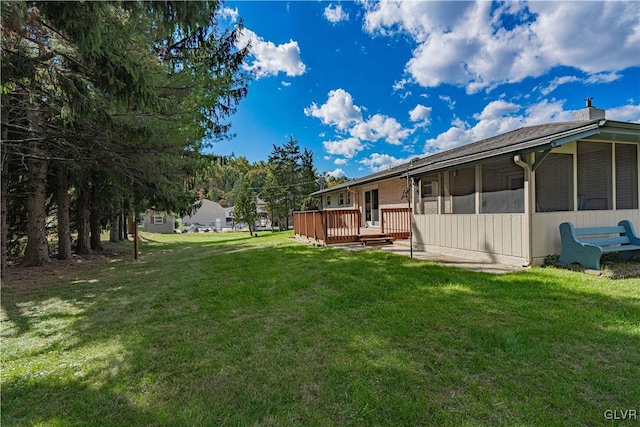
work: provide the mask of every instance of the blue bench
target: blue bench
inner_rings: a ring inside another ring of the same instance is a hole
[[[559,227],[560,231],[562,250],[559,260],[561,264],[569,264],[575,262],[582,264],[587,269],[600,270],[600,259],[603,253],[618,252],[618,257],[625,261],[636,255],[640,255],[640,239],[635,233],[631,222],[627,220],[619,221],[618,226],[610,227],[575,228],[571,222],[562,223]]]

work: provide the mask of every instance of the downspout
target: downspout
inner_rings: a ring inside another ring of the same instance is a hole
[[[527,232],[525,236],[527,240],[525,247],[527,248],[527,252],[526,256],[527,262],[523,267],[530,267],[532,264],[532,241],[531,218],[532,214],[531,209],[531,197],[530,193],[531,185],[531,166],[527,162],[523,160],[519,154],[515,154],[513,158],[515,164],[524,169],[525,182],[526,184],[524,188],[524,195],[525,225]]]

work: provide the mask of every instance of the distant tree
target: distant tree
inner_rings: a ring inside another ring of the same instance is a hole
[[[233,212],[233,218],[235,222],[247,223],[249,228],[250,235],[253,236],[253,225],[258,216],[257,211],[256,197],[255,193],[251,190],[248,179],[244,179],[240,190],[237,195],[236,201]]]
[[[282,227],[286,223],[287,211],[287,205],[286,201],[287,195],[287,190],[285,186],[280,185],[277,173],[277,169],[273,164],[269,164],[266,175],[264,186],[261,195],[267,205],[267,210],[272,226]]]
[[[325,184],[326,188],[331,188],[340,184],[342,184],[348,181],[348,177],[347,179],[346,176],[335,177],[330,175],[329,174],[325,180]]]
[[[267,175],[264,188],[261,196],[267,203],[268,209],[272,218],[272,223],[276,218],[281,226],[288,228],[293,216],[293,212],[302,208],[303,201],[309,194],[317,189],[317,174],[313,164],[313,154],[306,149],[301,152],[298,141],[291,136],[288,142],[282,146],[273,145],[273,150],[269,158]]]
[[[317,210],[319,207],[319,201],[317,197],[311,196],[312,193],[319,190],[318,175],[313,163],[313,153],[305,148],[301,156],[300,183],[298,189],[301,199],[300,205],[296,209],[307,210]]]

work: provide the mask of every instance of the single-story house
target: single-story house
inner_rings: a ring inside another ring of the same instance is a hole
[[[322,213],[296,213],[297,233],[329,243],[348,240],[366,230],[378,229],[382,233],[395,232],[401,237],[411,235],[414,248],[475,259],[519,265],[541,264],[547,255],[559,254],[561,250],[559,224],[570,220],[577,227],[612,226],[624,219],[630,220],[637,230],[640,225],[640,123],[606,120],[604,110],[593,107],[589,100],[586,108],[575,112],[572,121],[529,126],[446,151],[413,160],[405,164],[313,193],[321,199]]]
[[[175,227],[175,216],[171,214],[164,212],[153,210],[149,210],[143,214],[143,229],[145,232],[162,233],[172,233]]]
[[[200,203],[200,207],[198,207],[192,215],[185,216],[181,219],[183,226],[209,227],[219,229],[225,226],[226,222],[226,214],[225,209],[220,204],[207,199],[202,199],[197,203]]]

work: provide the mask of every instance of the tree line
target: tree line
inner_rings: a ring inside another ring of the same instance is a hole
[[[257,197],[265,201],[271,224],[286,229],[292,225],[293,212],[297,210],[317,209],[317,201],[309,195],[320,188],[319,176],[314,166],[312,152],[306,148],[301,149],[299,142],[291,136],[287,142],[281,145],[274,144],[267,161],[251,163],[244,157],[227,156],[223,157],[212,155],[201,157],[203,163],[198,175],[192,177],[194,186],[199,187],[203,196],[226,207],[234,206],[235,220],[251,224],[255,216]]]
[[[57,258],[69,259],[71,255],[71,233],[76,232],[75,253],[83,254],[100,247],[100,233],[106,226],[112,230],[112,240],[125,236],[124,219],[129,214],[150,208],[185,213],[196,199],[195,180],[206,157],[201,154],[209,143],[229,136],[230,124],[227,120],[247,93],[250,76],[241,69],[248,50],[235,47],[243,24],[222,28],[217,19],[218,2],[142,1],[66,2],[29,1],[25,2],[4,2],[2,8],[2,45],[0,94],[2,104],[1,161],[2,273],[6,271],[7,255],[23,255],[24,265],[40,265],[49,261],[47,229],[54,227],[58,236]]]

